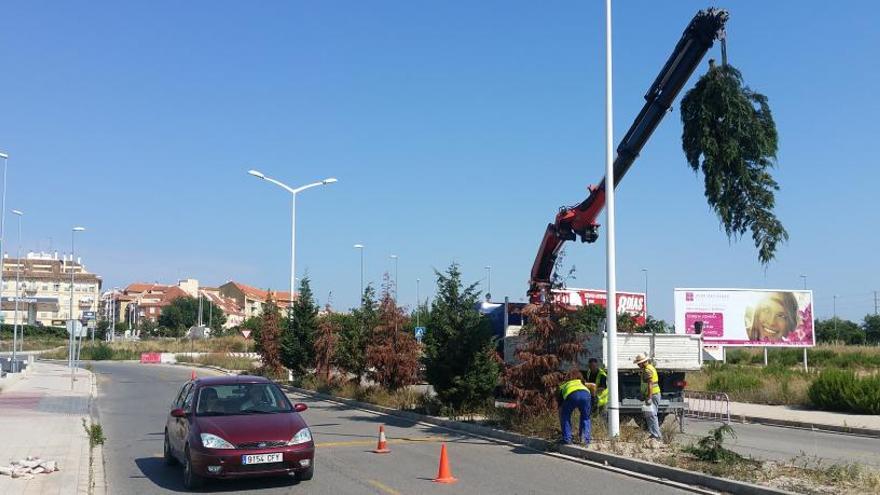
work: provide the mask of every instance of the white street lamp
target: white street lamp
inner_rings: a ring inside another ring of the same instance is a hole
[[[360,251],[360,290],[359,299],[361,300],[361,304],[363,304],[364,286],[364,250],[365,246],[362,244],[356,244],[352,247]]]
[[[607,288],[606,319],[608,361],[607,368],[609,397],[608,412],[608,433],[611,438],[619,437],[619,425],[618,371],[617,356],[617,326],[615,236],[615,205],[614,192],[615,186],[613,165],[614,157],[613,134],[612,78],[612,21],[611,0],[606,0],[605,32],[606,38],[606,110],[605,114],[606,162],[606,183],[605,187],[606,209]]]
[[[87,230],[83,227],[77,226],[72,228],[71,233],[71,261],[70,265],[71,277],[70,287],[69,310],[69,326],[70,334],[69,357],[69,365],[71,368],[71,391],[74,388],[75,374],[78,358],[77,347],[76,329],[74,315],[74,295],[75,273],[75,268],[73,264],[75,260],[75,234]]]
[[[648,309],[647,305],[648,301],[648,269],[644,268],[640,270],[644,273],[645,279],[645,304],[644,311],[645,309],[646,321],[647,319],[648,313]]]
[[[491,267],[492,266],[488,265],[484,267],[487,272],[487,282],[486,301],[490,303],[491,297]]]
[[[4,152],[0,152],[0,158],[2,158],[4,163],[3,168],[2,201],[2,205],[0,205],[0,299],[2,299],[3,277],[4,254],[5,244],[5,224],[6,202],[7,177],[8,161],[8,154]],[[2,320],[3,313],[0,307],[0,320]]]
[[[248,174],[276,185],[282,188],[291,194],[292,199],[291,204],[291,261],[290,284],[290,299],[289,304],[292,304],[295,290],[295,244],[296,232],[295,228],[296,216],[296,195],[304,190],[319,186],[331,184],[337,182],[337,179],[332,177],[324,179],[320,181],[293,188],[275,179],[268,177],[260,171],[250,169]]]
[[[23,212],[14,209],[10,211],[18,217],[18,238],[17,261],[16,278],[14,296],[15,300],[14,307],[13,343],[12,362],[12,370],[16,370],[16,350],[18,345],[19,317],[19,300],[21,297],[21,267],[22,263],[21,256],[21,241],[22,231],[21,229]],[[23,327],[22,329],[22,337],[23,335]]]

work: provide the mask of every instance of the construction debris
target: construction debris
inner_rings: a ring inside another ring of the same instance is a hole
[[[32,479],[34,474],[47,474],[60,470],[56,461],[44,460],[38,457],[28,456],[27,458],[16,461],[10,461],[10,465],[6,466],[0,465],[0,475],[9,476],[13,478],[21,478],[27,480]]]

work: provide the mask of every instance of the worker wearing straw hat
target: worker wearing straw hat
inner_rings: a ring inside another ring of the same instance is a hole
[[[649,358],[643,353],[639,353],[636,357],[633,362],[639,366],[642,381],[641,388],[643,399],[645,403],[643,410],[649,433],[652,439],[661,440],[662,438],[660,430],[658,416],[661,394],[661,390],[659,386],[659,378],[656,368],[649,362]]]

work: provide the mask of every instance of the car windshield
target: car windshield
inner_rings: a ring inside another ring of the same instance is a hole
[[[275,384],[268,383],[242,383],[240,384],[218,385],[204,386],[200,388],[197,401],[196,414],[202,416],[238,415],[255,414],[269,414],[291,412],[293,409],[289,401]]]

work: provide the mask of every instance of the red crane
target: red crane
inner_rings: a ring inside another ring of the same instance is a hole
[[[672,103],[716,39],[721,40],[723,58],[726,50],[724,26],[729,16],[726,10],[711,8],[697,13],[688,25],[671,55],[645,96],[646,103],[617,147],[617,155],[613,163],[615,188],[632,165],[646,143],[663,118],[671,109]],[[582,202],[574,206],[560,208],[554,222],[548,225],[531,271],[529,297],[532,302],[546,301],[551,285],[552,272],[560,250],[566,241],[574,241],[579,237],[582,242],[594,243],[598,238],[598,228],[597,217],[605,205],[605,177],[598,186],[589,186],[589,196]]]

